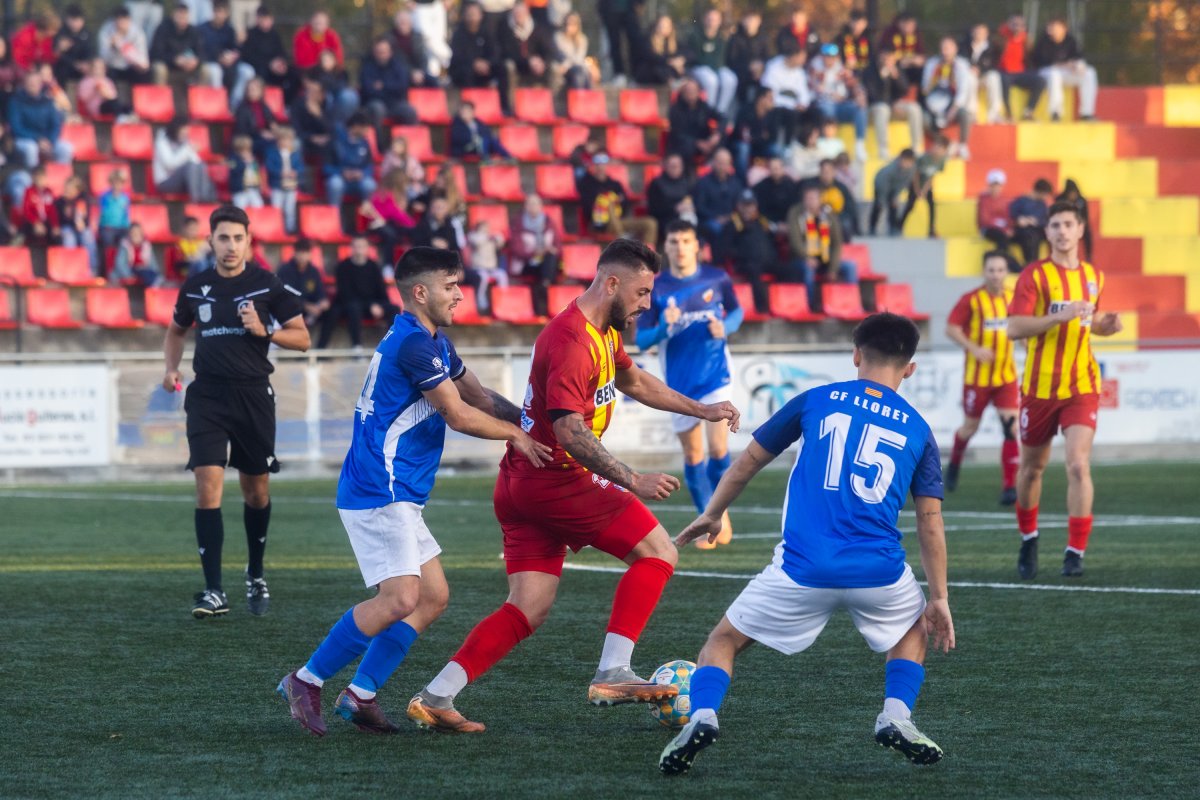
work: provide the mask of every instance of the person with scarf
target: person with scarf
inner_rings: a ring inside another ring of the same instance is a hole
[[[958,44],[952,36],[942,37],[940,45],[940,54],[925,63],[921,84],[926,123],[934,132],[940,132],[956,121],[959,128],[959,142],[951,152],[964,160],[969,160],[968,139],[972,122],[977,112],[977,107],[972,105],[970,67],[967,61],[958,55]]]
[[[808,288],[810,308],[817,311],[822,306],[818,283],[833,280],[848,283],[857,283],[857,270],[853,262],[842,259],[843,234],[839,220],[821,204],[821,191],[816,185],[810,185],[802,191],[801,202],[792,207],[788,215],[788,233],[794,267]]]

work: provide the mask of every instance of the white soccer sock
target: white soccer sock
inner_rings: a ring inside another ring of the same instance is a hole
[[[295,672],[298,679],[306,683],[319,687],[323,686],[324,681],[308,670],[307,666],[303,666]]]
[[[710,725],[719,728],[718,718],[715,709],[699,709],[692,715],[691,720]]]
[[[362,700],[367,701],[371,700],[376,696],[376,692],[367,690],[353,683],[351,683],[348,688],[355,696]]]
[[[449,661],[440,673],[426,686],[425,691],[432,695],[440,697],[455,697],[469,683],[467,674],[461,665],[454,661]]]
[[[1065,552],[1075,553],[1082,557],[1084,556],[1084,551],[1068,546],[1065,548]]]
[[[907,720],[911,718],[911,709],[899,698],[885,698],[883,710],[884,714],[895,719]]]
[[[1022,541],[1027,541],[1038,538],[1039,534],[1039,530],[1035,530],[1030,533],[1021,535]]]
[[[606,634],[598,669],[602,672],[621,667],[630,667],[635,642],[627,637],[610,632]]]

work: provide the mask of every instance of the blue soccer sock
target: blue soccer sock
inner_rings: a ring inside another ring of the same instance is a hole
[[[703,513],[712,495],[713,489],[707,476],[705,461],[697,464],[689,464],[685,463],[684,468],[685,483],[699,512]]]
[[[344,614],[332,627],[329,633],[310,658],[306,666],[307,670],[322,681],[327,680],[342,669],[367,650],[372,639],[360,631],[354,620],[352,608]]]
[[[925,670],[922,665],[910,660],[900,659],[894,659],[887,662],[885,676],[885,709],[889,701],[896,700],[904,704],[910,714],[913,709],[925,676]]]
[[[729,688],[731,677],[729,673],[719,667],[709,666],[699,667],[692,675],[690,682],[690,695],[693,717],[697,711],[708,709],[714,712],[718,711]]]
[[[720,458],[710,457],[707,463],[707,476],[713,492],[728,469],[731,463],[731,456],[727,453]]]
[[[375,636],[371,641],[351,683],[356,690],[360,689],[372,694],[377,692],[404,660],[410,647],[418,637],[418,632],[405,622],[401,621],[395,623]]]

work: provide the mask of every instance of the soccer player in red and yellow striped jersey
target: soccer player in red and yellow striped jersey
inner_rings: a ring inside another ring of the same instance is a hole
[[[1005,290],[1005,279],[1008,273],[1007,259],[1001,251],[986,253],[983,261],[984,285],[962,296],[949,315],[945,334],[965,350],[963,397],[964,422],[956,432],[952,453],[945,475],[945,487],[952,492],[956,487],[959,471],[969,440],[977,432],[983,413],[989,404],[994,405],[1000,418],[1004,437],[1001,453],[1003,487],[1000,503],[1011,506],[1016,500],[1015,480],[1019,456],[1015,430],[1018,396],[1012,344],[1007,331],[1008,308],[1013,294]]]
[[[1037,516],[1044,470],[1048,462],[1052,438],[1060,428],[1066,440],[1068,536],[1062,575],[1072,577],[1083,575],[1082,560],[1092,528],[1093,489],[1089,464],[1099,405],[1100,371],[1091,349],[1091,335],[1111,336],[1123,329],[1118,315],[1112,312],[1096,314],[1105,281],[1102,272],[1078,256],[1087,221],[1074,204],[1059,202],[1050,207],[1046,231],[1051,257],[1028,265],[1019,278],[1009,312],[1009,337],[1028,340],[1019,417],[1022,449],[1018,478],[1017,519],[1022,541],[1017,570],[1024,580],[1037,575]]]

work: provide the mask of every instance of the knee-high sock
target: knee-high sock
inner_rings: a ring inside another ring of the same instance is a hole
[[[615,594],[607,632],[617,634],[636,642],[654,610],[666,585],[673,573],[674,567],[667,562],[656,558],[641,558],[633,563],[619,582]]]
[[[221,568],[223,540],[224,536],[222,512],[220,508],[212,509],[195,509],[194,521],[198,548],[207,589],[218,591],[222,590]]]
[[[505,603],[495,612],[478,623],[451,659],[462,667],[470,681],[476,680],[507,655],[518,643],[532,634],[533,629],[523,612],[513,604]]]
[[[263,574],[263,562],[271,513],[271,505],[269,501],[263,508],[257,509],[244,504],[244,521],[248,550],[248,572],[251,578],[261,578]]]
[[[910,714],[915,705],[919,692],[925,676],[925,670],[922,665],[910,660],[902,659],[894,659],[887,662],[885,674],[885,709],[891,700],[897,700],[904,705],[906,711]]]
[[[365,652],[372,640],[358,628],[353,616],[353,609],[349,609],[333,626],[326,637],[314,652],[305,667],[308,671],[322,682],[327,680]]]
[[[1002,468],[1003,488],[1008,489],[1014,487],[1020,459],[1018,442],[1014,439],[1006,439],[1002,444],[1001,454]]]
[[[372,694],[378,691],[403,661],[409,649],[418,637],[418,632],[405,622],[399,621],[377,634],[371,641],[351,683],[352,687]],[[361,692],[355,691],[361,696]]]
[[[952,453],[949,461],[950,465],[957,466],[961,465],[969,440],[961,437],[956,433],[954,437]]]
[[[684,468],[685,481],[694,503],[699,512],[703,512],[712,495],[713,487],[708,478],[706,465],[703,461],[697,464],[689,464],[685,463]]]
[[[723,476],[728,469],[731,463],[731,456],[727,453],[720,458],[710,457],[707,463],[707,476],[712,491],[714,491]]]
[[[1068,548],[1082,555],[1086,550],[1088,542],[1092,529],[1093,517],[1089,515],[1085,517],[1068,517]]]
[[[1035,538],[1039,534],[1038,527],[1038,505],[1028,509],[1024,508],[1018,503],[1015,507],[1019,531],[1023,539]]]
[[[713,666],[705,666],[697,669],[692,675],[690,682],[690,696],[693,713],[707,708],[714,712],[718,711],[728,690],[731,680],[730,674],[721,668]]]

